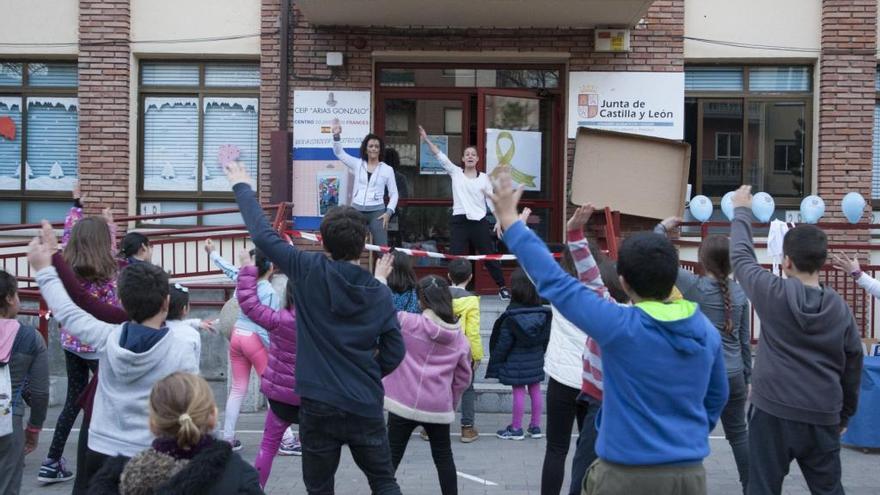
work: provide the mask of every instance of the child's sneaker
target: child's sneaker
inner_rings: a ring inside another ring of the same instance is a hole
[[[278,451],[278,455],[285,456],[302,456],[302,449],[300,441],[296,435],[291,435],[293,436],[288,438],[286,434],[284,439],[283,439]]]
[[[499,430],[496,434],[497,438],[508,440],[524,440],[525,436],[522,428],[517,429],[513,429],[512,425],[508,425],[508,427],[502,430]]]
[[[423,428],[422,428],[419,434],[420,438],[424,441],[429,441],[429,437],[427,431]]]
[[[530,437],[536,439],[542,438],[543,434],[540,427],[538,426],[529,426],[527,432]]]
[[[232,451],[235,452],[239,451],[244,447],[238,439],[235,439],[231,441],[227,441],[231,444],[232,448]]]
[[[42,464],[38,474],[38,481],[49,484],[50,483],[57,483],[67,481],[74,478],[74,473],[65,468],[66,461],[63,457],[57,461],[48,459]]]
[[[460,441],[463,443],[471,443],[479,439],[479,432],[472,426],[461,426],[461,434]]]

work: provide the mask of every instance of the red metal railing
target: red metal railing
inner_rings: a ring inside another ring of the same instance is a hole
[[[863,338],[877,338],[880,334],[876,328],[880,320],[878,312],[877,300],[860,287],[850,276],[835,269],[829,263],[820,270],[820,278],[823,284],[833,288],[849,303]],[[868,242],[830,242],[828,246],[829,253],[862,253],[861,268],[863,272],[875,278],[880,274],[880,265],[872,265],[863,254],[880,251],[880,244],[872,244]],[[728,234],[730,226],[729,222],[707,222],[703,224],[692,222],[682,224],[682,229],[700,227],[700,238],[685,236],[672,241],[680,247],[698,247],[704,238],[710,234]],[[880,229],[880,224],[820,223],[816,225],[826,231],[850,231],[864,233]],[[752,338],[755,342],[760,334],[760,321],[752,310]],[[769,224],[752,223],[757,235],[766,235]],[[695,262],[681,261],[682,266],[695,271],[699,270],[699,264]],[[766,248],[766,242],[754,242],[755,248]],[[770,270],[772,265],[762,264],[764,268]]]
[[[233,262],[238,250],[247,247],[249,235],[243,224],[171,229],[137,229],[147,234],[154,249],[154,262],[168,271],[174,280],[183,280],[199,277],[222,274],[221,270],[213,269],[208,255],[202,248],[204,241],[209,238],[214,239],[217,253]],[[30,266],[27,262],[26,248],[30,240],[0,243],[0,250],[8,251],[0,255],[0,268],[17,277],[21,287],[19,293],[22,300],[38,302],[38,309],[22,309],[21,315],[39,317],[39,330],[46,338],[48,331],[48,321],[45,317],[48,310],[35,285]],[[225,208],[221,209],[180,212],[152,215],[140,215],[114,218],[117,223],[189,217],[205,217],[239,212],[239,208]],[[232,283],[204,283],[196,282],[186,284],[191,291],[223,290],[225,295],[224,301],[206,301],[195,299],[190,304],[195,307],[221,307],[235,289]],[[266,206],[265,210],[274,212],[272,227],[282,232],[287,228],[291,203],[281,203],[276,205]],[[41,224],[0,225],[0,232],[14,233],[15,231],[39,229]],[[63,227],[63,222],[54,222],[53,227]]]

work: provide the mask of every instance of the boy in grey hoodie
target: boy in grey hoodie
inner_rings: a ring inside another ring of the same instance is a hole
[[[156,382],[178,370],[198,374],[199,364],[192,344],[178,332],[170,332],[165,323],[169,306],[169,291],[168,274],[155,264],[141,263],[130,265],[121,272],[118,279],[118,295],[131,320],[120,325],[106,323],[97,319],[74,304],[66,292],[51,261],[52,251],[51,242],[36,237],[29,246],[28,257],[43,296],[56,319],[73,335],[95,348],[100,358],[98,381],[89,433],[84,476],[89,479],[108,458],[120,455],[129,458],[151,446],[153,436],[150,431],[147,402],[151,389]]]
[[[735,276],[750,299],[762,324],[755,368],[753,372],[751,402],[754,408],[749,427],[750,464],[747,494],[779,494],[791,461],[796,458],[812,494],[842,494],[839,436],[856,410],[862,362],[861,342],[852,312],[840,295],[819,282],[819,271],[827,259],[827,236],[815,226],[801,225],[789,231],[784,238],[782,268],[787,278],[776,277],[757,263],[752,243],[751,186],[742,186],[734,195],[735,218],[731,226],[731,259]]]

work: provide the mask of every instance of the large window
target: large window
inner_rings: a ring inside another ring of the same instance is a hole
[[[141,213],[168,213],[202,209],[215,209],[233,205],[229,188],[222,170],[219,156],[222,150],[232,150],[247,167],[253,177],[257,176],[259,159],[258,124],[260,72],[258,63],[230,63],[142,62],[140,73],[140,113],[141,125],[139,155],[139,209]],[[218,218],[208,217],[203,219],[185,218],[163,221],[162,224],[191,225],[216,223]]]
[[[0,203],[0,223],[34,223],[43,218],[61,221],[70,205],[69,196],[78,175],[78,133],[77,66],[75,62],[11,62],[0,62],[0,193],[3,199]]]
[[[812,96],[810,67],[800,66],[754,66],[750,67],[690,66],[685,68],[685,139],[692,145],[690,180],[697,192],[717,199],[744,183],[752,185],[755,190],[768,192],[782,205],[797,205],[808,192],[810,180],[810,108]]]

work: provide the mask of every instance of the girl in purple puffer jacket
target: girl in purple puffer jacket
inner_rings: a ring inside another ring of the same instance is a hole
[[[450,424],[454,421],[456,409],[463,393],[470,384],[472,369],[470,345],[460,326],[452,307],[452,298],[446,279],[431,275],[423,278],[416,285],[416,293],[422,311],[420,315],[399,311],[398,318],[406,348],[405,358],[397,368],[383,379],[385,391],[384,407],[388,412],[388,436],[394,470],[399,465],[413,430],[418,426],[423,426],[429,438],[432,455],[438,475],[442,495],[457,495],[457,476],[450,442]],[[383,283],[392,272],[392,255],[386,254],[377,265],[375,275]]]
[[[271,471],[272,464],[285,432],[292,423],[299,423],[300,397],[295,393],[296,341],[296,314],[293,299],[293,284],[289,281],[287,285],[286,308],[274,310],[260,302],[257,291],[258,270],[247,251],[243,251],[239,256],[241,268],[238,274],[237,285],[237,298],[242,312],[253,321],[269,332],[270,344],[267,365],[262,375],[261,392],[267,397],[269,404],[261,446],[255,461],[255,467],[259,474],[261,488],[265,486]]]

